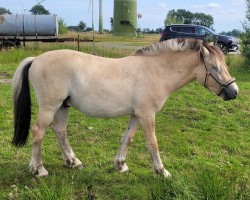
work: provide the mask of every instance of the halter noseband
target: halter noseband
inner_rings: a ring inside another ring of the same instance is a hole
[[[210,70],[209,70],[205,61],[204,55],[201,52],[201,56],[206,70],[206,75],[204,83],[204,87],[208,89],[209,89],[207,85],[208,77],[210,76],[220,85],[221,89],[221,91],[216,95],[220,96],[224,89],[236,81],[236,79],[232,77],[233,78],[227,81],[228,82],[223,82],[213,75]]]

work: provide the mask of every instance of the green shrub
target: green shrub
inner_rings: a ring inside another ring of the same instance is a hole
[[[59,28],[59,34],[66,34],[68,31],[67,25],[66,24],[62,18],[60,18],[58,22]]]
[[[242,45],[242,54],[244,57],[244,58],[245,64],[244,62],[245,67],[249,66],[250,64],[250,29],[247,29],[245,33],[243,33],[241,37]]]

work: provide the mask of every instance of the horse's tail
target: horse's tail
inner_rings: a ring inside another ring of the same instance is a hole
[[[29,133],[31,116],[31,99],[30,94],[29,73],[29,69],[31,66],[34,59],[33,57],[30,57],[23,60],[15,72],[13,78],[12,82],[13,94],[14,119],[14,134],[13,138],[12,143],[18,147],[23,146],[26,144]]]

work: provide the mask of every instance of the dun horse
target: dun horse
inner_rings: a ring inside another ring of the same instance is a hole
[[[171,93],[195,80],[225,100],[236,99],[238,88],[234,80],[228,72],[223,53],[217,47],[206,44],[199,40],[189,39],[172,39],[139,49],[130,56],[117,59],[105,58],[69,50],[58,50],[45,53],[35,58],[25,58],[17,69],[13,78],[14,112],[14,122],[15,126],[13,142],[17,147],[25,145],[29,134],[31,115],[31,104],[29,80],[30,78],[38,101],[39,109],[37,119],[31,130],[33,139],[32,156],[30,164],[30,171],[37,176],[45,176],[49,173],[44,167],[42,161],[42,143],[47,128],[53,121],[53,129],[57,137],[62,151],[65,164],[71,168],[82,167],[82,163],[75,155],[67,139],[66,125],[69,107],[73,107],[92,117],[108,118],[131,115],[117,155],[114,162],[115,167],[120,173],[128,171],[128,167],[125,161],[128,148],[134,137],[138,126],[142,128],[146,141],[147,147],[153,162],[154,171],[166,177],[172,176],[164,167],[160,157],[155,132],[155,116],[160,110]]]

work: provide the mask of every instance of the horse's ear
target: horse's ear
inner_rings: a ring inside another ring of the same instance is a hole
[[[203,55],[204,56],[208,56],[209,55],[209,51],[208,50],[205,46],[201,46],[201,52]]]

